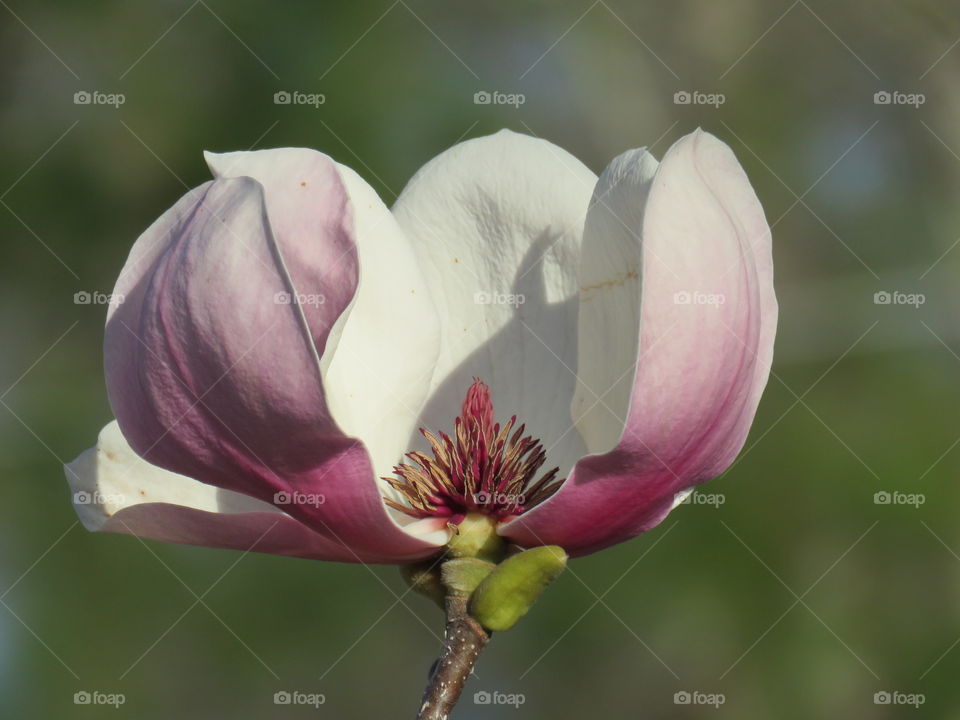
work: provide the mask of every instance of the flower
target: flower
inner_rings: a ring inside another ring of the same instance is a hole
[[[105,370],[110,403],[117,419],[101,431],[98,444],[65,467],[84,526],[161,540],[339,561],[410,563],[437,555],[466,515],[488,515],[500,536],[523,547],[558,545],[575,557],[624,541],[658,524],[692,487],[722,474],[741,450],[768,377],[778,313],[773,288],[770,231],[757,198],[730,148],[700,130],[678,140],[659,163],[643,148],[613,159],[599,179],[573,156],[546,141],[505,131],[456,145],[421,168],[390,210],[356,173],[317,151],[293,148],[206,155],[215,179],[187,193],[137,240],[115,286],[105,331]],[[493,408],[510,413],[497,423]]]

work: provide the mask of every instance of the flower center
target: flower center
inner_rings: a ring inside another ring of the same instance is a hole
[[[433,458],[419,451],[405,454],[412,463],[402,463],[394,467],[395,477],[382,478],[400,493],[404,502],[384,499],[388,505],[415,518],[448,517],[452,523],[459,523],[467,513],[474,512],[490,515],[499,520],[520,514],[549,498],[564,480],[555,480],[558,467],[535,479],[547,456],[540,441],[524,434],[524,424],[514,430],[517,420],[515,415],[503,426],[494,422],[493,407],[488,386],[476,378],[465,396],[460,416],[456,418],[454,438],[441,431],[438,436],[422,428],[420,432],[430,442]]]

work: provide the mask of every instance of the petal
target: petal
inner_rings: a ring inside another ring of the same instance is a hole
[[[578,383],[571,411],[589,452],[596,454],[607,452],[618,442],[622,434],[634,384],[640,336],[641,274],[643,265],[642,248],[639,235],[648,193],[659,163],[644,148],[626,152],[612,161],[598,182],[587,218],[580,267],[580,294],[578,334]]]
[[[407,557],[398,557],[388,554],[359,556],[341,543],[314,532],[273,505],[232,491],[220,489],[162,469],[145,461],[131,450],[115,421],[102,428],[96,447],[88,449],[65,467],[75,509],[84,526],[90,531],[113,532],[136,535],[146,539],[325,560],[353,562],[395,562],[418,559],[429,553]]]
[[[516,414],[532,434],[543,439],[555,463],[569,467],[585,450],[571,424],[570,405],[576,382],[577,264],[585,214],[596,177],[570,154],[546,141],[503,130],[495,135],[467,141],[451,148],[428,163],[412,178],[392,208],[401,226],[413,242],[440,314],[442,344],[422,425],[442,429],[451,423],[474,376],[489,384],[500,419]]]
[[[110,401],[125,436],[135,451],[154,465],[271,503],[278,492],[325,497],[326,503],[295,503],[283,509],[315,530],[347,544],[359,555],[382,553],[384,547],[397,545],[396,555],[416,554],[428,545],[402,531],[386,512],[365,446],[341,431],[327,404],[323,386],[321,358],[355,295],[358,273],[352,205],[333,163],[319,154],[313,163],[297,168],[285,193],[298,197],[275,206],[278,217],[269,216],[262,186],[251,178],[219,179],[189,193],[139,238],[117,283],[105,336],[105,364]]]
[[[349,167],[332,164],[350,200],[353,224],[352,235],[359,270],[354,298],[329,335],[321,360],[327,405],[343,433],[363,439],[378,475],[387,474],[408,448],[409,438],[415,431],[439,348],[439,325],[434,305],[411,245],[387,207],[372,188]],[[223,154],[204,154],[214,177],[252,177],[264,187],[270,222],[275,235],[295,237],[301,232],[291,224],[303,222],[303,212],[316,212],[323,205],[291,206],[289,187],[314,174],[313,166],[328,167],[331,161],[327,156],[310,149],[288,148]]]
[[[610,437],[617,424],[597,423],[585,431],[596,454],[582,459],[554,497],[503,527],[502,534],[522,544],[560,544],[573,554],[582,555],[633,537],[657,524],[676,505],[679,492],[721,474],[741,450],[769,373],[777,316],[773,283],[770,231],[755,194],[730,148],[712,136],[699,131],[681,139],[669,150],[651,182],[649,160],[641,153],[628,153],[612,163],[599,182],[595,197],[609,196],[606,202],[591,205],[585,246],[610,252],[611,234],[627,245],[642,237],[642,292],[623,311],[623,285],[616,283],[583,299],[583,304],[603,303],[608,314],[635,321],[639,302],[639,325],[619,328],[629,337],[639,337],[635,377],[624,403],[623,388],[617,384],[606,406],[627,408],[618,437]],[[581,346],[581,366],[590,367],[603,361],[606,343],[590,341]],[[611,367],[604,376],[615,380],[621,368]],[[593,393],[601,398],[608,388],[595,387]],[[636,260],[636,248],[623,254]],[[623,356],[618,345],[611,358]],[[581,425],[588,413],[580,407]],[[637,212],[648,192],[644,211]]]

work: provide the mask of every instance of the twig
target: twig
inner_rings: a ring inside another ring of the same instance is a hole
[[[446,600],[447,619],[443,652],[432,669],[429,682],[424,693],[417,720],[447,720],[458,699],[479,655],[491,637],[467,612],[467,596],[449,593]]]

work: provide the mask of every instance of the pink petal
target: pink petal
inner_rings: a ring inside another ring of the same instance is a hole
[[[387,547],[380,555],[356,554],[343,544],[313,531],[275,506],[245,495],[222,489],[162,469],[145,461],[132,451],[114,421],[102,429],[96,447],[88,449],[64,468],[78,516],[89,531],[137,535],[145,539],[333,561],[378,563],[419,559],[434,552],[430,549],[413,556],[394,556]]]
[[[743,447],[770,369],[777,314],[773,285],[770,232],[760,205],[732,150],[711,135],[699,131],[680,140],[668,152],[652,180],[638,167],[650,160],[637,152],[614,161],[598,183],[593,207],[588,215],[584,254],[594,250],[590,232],[608,232],[613,223],[592,220],[594,215],[612,215],[631,228],[622,241],[633,242],[642,234],[642,292],[639,327],[624,330],[639,339],[639,356],[622,433],[610,446],[582,459],[555,497],[502,527],[502,534],[523,545],[560,544],[573,555],[587,554],[635,536],[659,523],[675,504],[677,493],[722,474]],[[650,190],[644,213],[631,206],[624,185],[633,189],[634,204]],[[581,346],[581,363],[599,361]],[[608,387],[597,387],[592,389],[602,398]],[[612,302],[606,311],[617,314],[619,308]],[[601,292],[592,302],[608,302]],[[607,377],[615,378],[620,374],[612,368]]]
[[[352,302],[328,336],[320,356],[327,407],[344,434],[362,439],[378,475],[386,475],[409,448],[410,438],[417,435],[421,409],[425,402],[440,346],[439,322],[428,284],[418,262],[413,244],[373,188],[347,166],[334,165],[349,198],[352,218],[350,269],[360,266]],[[205,155],[215,178],[250,176],[264,187],[271,226],[277,237],[296,237],[300,234],[294,225],[314,213],[323,213],[323,205],[295,206],[300,183],[312,166],[330,161],[316,151],[299,147]],[[307,303],[306,310],[316,309],[315,304]],[[336,275],[336,265],[328,270]]]
[[[278,492],[298,493],[305,501],[283,506],[288,513],[334,542],[346,545],[358,555],[415,555],[435,545],[409,535],[396,525],[385,510],[365,446],[343,433],[330,413],[323,388],[320,358],[335,326],[355,295],[358,272],[351,202],[332,161],[316,152],[291,164],[288,185],[269,188],[274,202],[265,203],[263,186],[250,178],[220,179],[191,191],[139,238],[116,285],[105,334],[105,365],[110,401],[124,434],[136,452],[159,467],[271,503]]]

